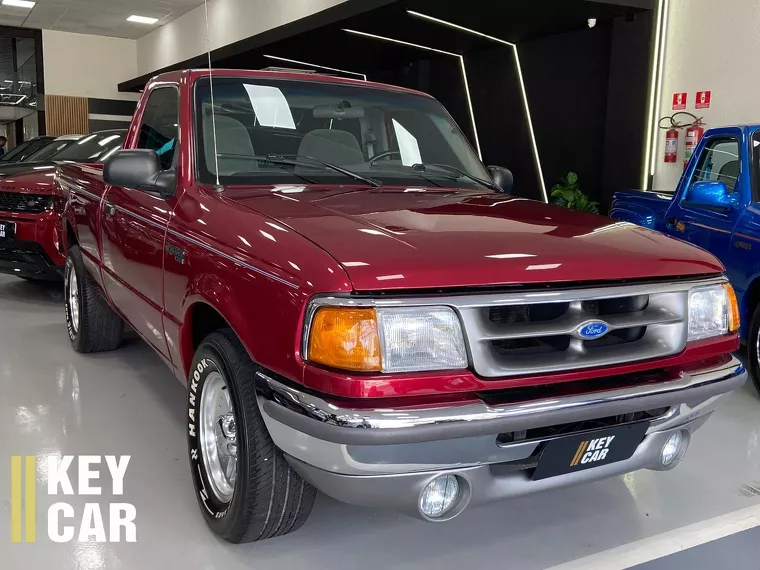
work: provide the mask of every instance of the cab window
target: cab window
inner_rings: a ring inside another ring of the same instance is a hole
[[[697,182],[706,181],[724,181],[729,192],[735,192],[740,172],[740,153],[739,140],[732,138],[716,139],[709,142],[703,151],[691,181],[691,185]]]
[[[163,169],[167,170],[172,166],[178,139],[179,105],[177,89],[170,87],[164,87],[153,90],[148,100],[142,118],[138,141],[137,148],[154,150],[158,155]]]

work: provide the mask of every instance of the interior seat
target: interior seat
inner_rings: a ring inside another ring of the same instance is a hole
[[[738,160],[734,160],[726,163],[720,170],[717,180],[725,183],[729,191],[733,191],[739,176],[740,164]]]
[[[365,162],[361,148],[355,136],[346,131],[331,129],[316,129],[306,134],[300,144],[297,154],[340,165],[346,165],[357,164]]]
[[[216,127],[216,140],[220,175],[230,175],[236,172],[253,170],[258,168],[258,161],[254,160],[255,153],[249,133],[243,123],[234,118],[218,114],[215,119]],[[207,168],[212,174],[216,174],[214,155],[214,141],[212,132],[213,124],[210,113],[204,113],[204,151]],[[243,155],[241,156],[225,156],[225,154],[232,155]],[[244,158],[250,154],[250,159]]]

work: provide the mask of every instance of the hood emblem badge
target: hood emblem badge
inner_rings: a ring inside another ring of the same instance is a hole
[[[602,321],[590,321],[585,323],[577,329],[576,333],[578,337],[584,340],[595,340],[604,337],[609,332],[610,328],[608,324]]]

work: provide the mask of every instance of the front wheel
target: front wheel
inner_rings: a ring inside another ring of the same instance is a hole
[[[193,361],[188,381],[188,450],[197,499],[206,522],[217,535],[232,543],[252,542],[287,534],[302,527],[311,512],[316,496],[316,489],[304,481],[291,467],[268,433],[256,401],[255,376],[257,369],[240,342],[230,329],[213,332],[200,344]]]
[[[747,342],[747,351],[749,359],[749,373],[756,388],[760,393],[760,303],[755,309],[750,323],[750,327]]]

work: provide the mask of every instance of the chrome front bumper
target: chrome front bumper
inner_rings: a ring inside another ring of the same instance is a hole
[[[686,374],[673,381],[594,393],[497,406],[481,403],[411,410],[343,408],[280,383],[263,372],[256,373],[259,407],[272,438],[299,474],[323,492],[345,502],[368,506],[390,506],[416,514],[420,492],[429,481],[443,473],[456,474],[468,483],[468,503],[487,502],[605,478],[644,468],[664,470],[660,462],[661,448],[670,435],[680,430],[687,442],[693,432],[700,427],[726,396],[744,384],[748,375],[740,361],[733,356],[728,363]],[[652,422],[642,443],[628,460],[538,481],[532,481],[529,474],[539,447],[548,440],[535,440],[506,444],[497,443],[498,434],[614,416],[658,408],[669,408],[669,412]]]

